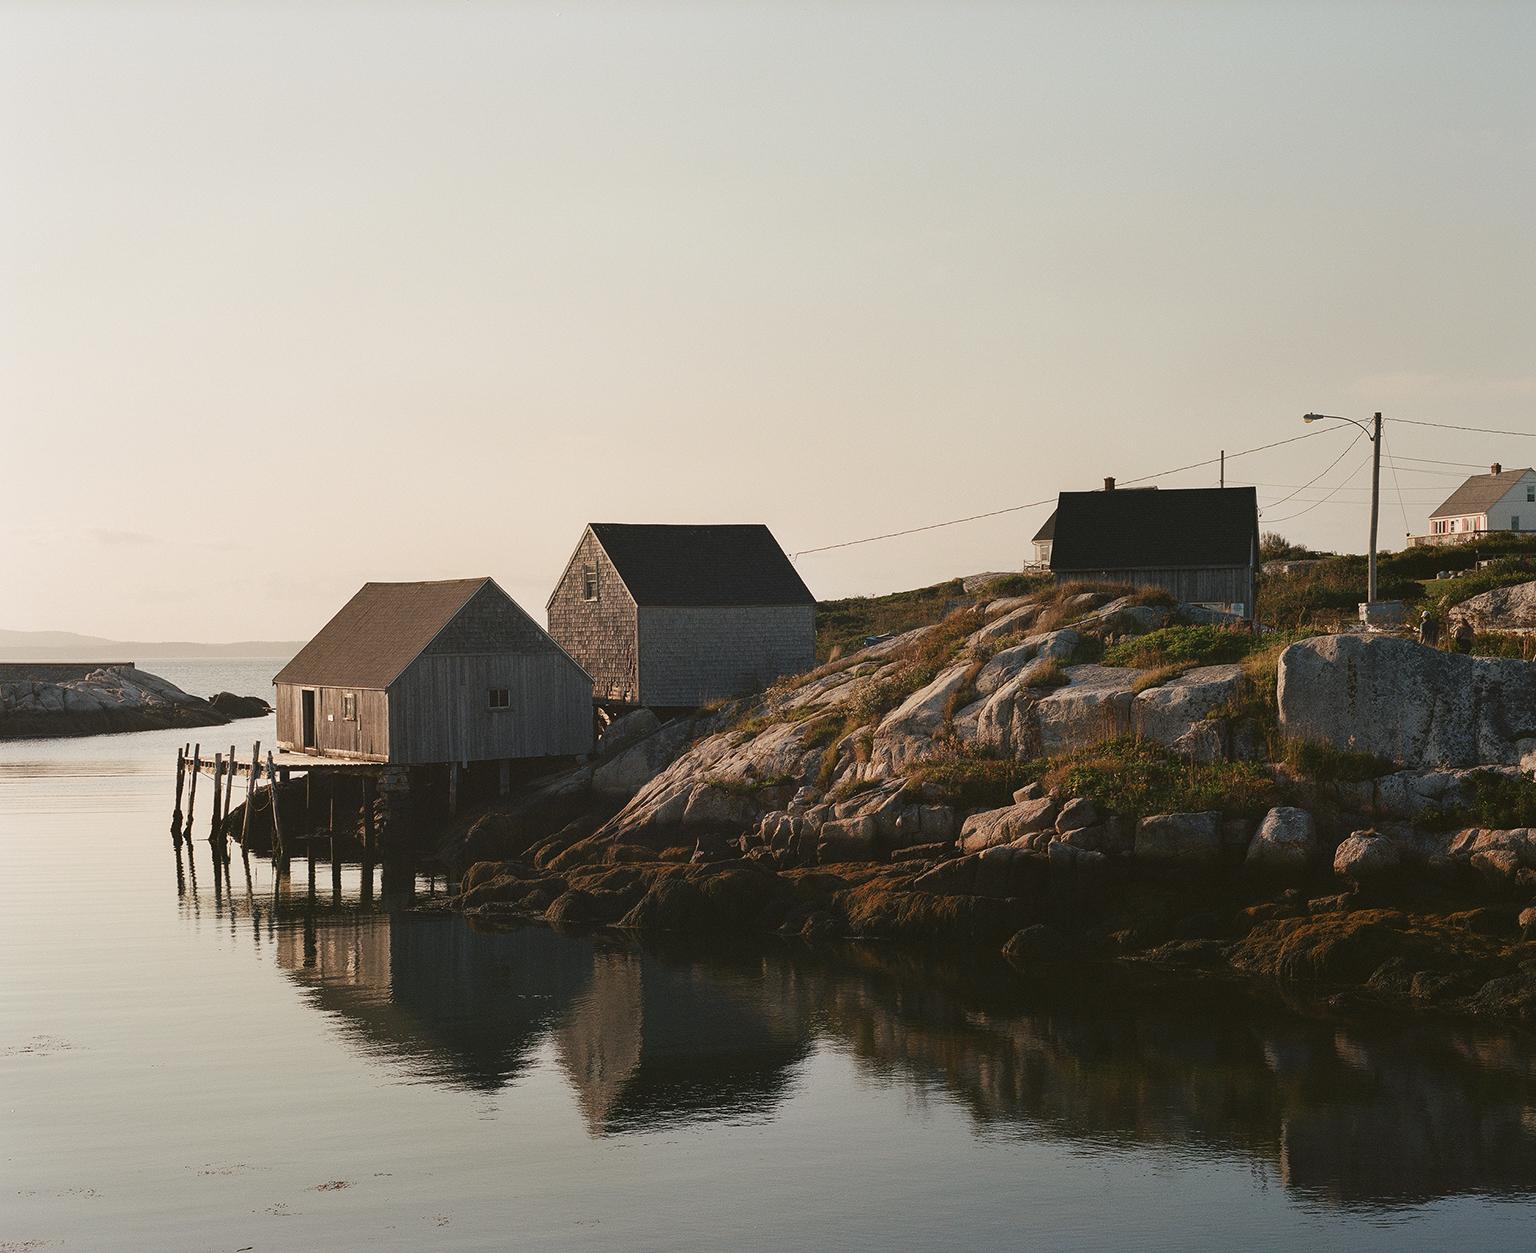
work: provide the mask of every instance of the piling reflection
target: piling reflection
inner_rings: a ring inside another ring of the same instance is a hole
[[[454,914],[375,911],[357,883],[338,909],[309,896],[306,882],[276,893],[251,922],[270,937],[278,965],[361,1049],[402,1066],[411,1079],[494,1092],[551,1056],[566,1076],[592,1136],[622,1135],[702,1120],[771,1118],[793,1089],[804,1059],[824,1045],[846,1054],[875,1082],[944,1093],[967,1108],[980,1133],[1057,1141],[1077,1152],[1147,1149],[1249,1161],[1276,1174],[1290,1192],[1323,1206],[1395,1206],[1469,1192],[1525,1197],[1536,1190],[1536,1050],[1514,1035],[1475,1028],[1395,1021],[1349,1023],[1217,989],[1100,976],[1065,986],[1033,985],[991,960],[948,961],[870,948],[698,951],[532,928],[482,933]],[[226,893],[227,909],[249,909],[257,898]]]

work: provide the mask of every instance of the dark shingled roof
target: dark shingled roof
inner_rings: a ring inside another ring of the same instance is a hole
[[[1052,540],[1054,536],[1057,517],[1056,511],[1053,511],[1032,538],[1032,542],[1042,542]]]
[[[1063,492],[1059,496],[1051,563],[1052,570],[1085,571],[1232,566],[1245,566],[1256,560],[1258,537],[1256,488],[1251,487]]]
[[[591,523],[591,529],[639,606],[759,606],[815,603],[815,599],[768,528],[762,524],[690,525]]]
[[[1500,473],[1471,476],[1440,506],[1431,514],[1430,518],[1441,518],[1483,513],[1504,497],[1532,469],[1528,468],[1504,470]]]
[[[365,584],[277,675],[274,682],[385,690],[415,659],[490,578],[484,577],[444,581]]]

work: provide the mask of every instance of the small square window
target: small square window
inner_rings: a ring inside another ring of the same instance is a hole
[[[595,601],[599,598],[598,577],[597,567],[592,564],[583,565],[582,578],[583,598],[588,601]]]
[[[342,697],[342,721],[357,721],[357,705],[355,693],[345,692]]]
[[[489,709],[509,709],[509,689],[503,688],[490,688],[489,693]]]

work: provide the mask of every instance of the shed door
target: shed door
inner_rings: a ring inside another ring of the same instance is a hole
[[[305,688],[301,694],[301,707],[302,711],[301,726],[302,739],[301,747],[306,750],[316,748],[316,692]]]

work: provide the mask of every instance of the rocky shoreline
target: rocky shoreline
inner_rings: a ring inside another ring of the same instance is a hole
[[[464,869],[456,906],[483,919],[690,933],[767,932],[804,937],[988,948],[1027,968],[1102,961],[1307,985],[1320,994],[1536,1022],[1536,728],[1536,666],[1442,653],[1402,639],[1340,636],[1268,643],[1228,630],[1194,608],[1107,589],[1054,589],[961,607],[938,623],[874,644],[724,710],[663,725],[646,710],[613,725],[593,760],[468,823],[444,845],[444,856]]]
[[[237,718],[264,716],[270,710],[263,700],[220,693],[209,701],[188,694],[168,681],[129,664],[6,663],[0,666],[0,740],[72,737],[121,732],[224,725]]]

